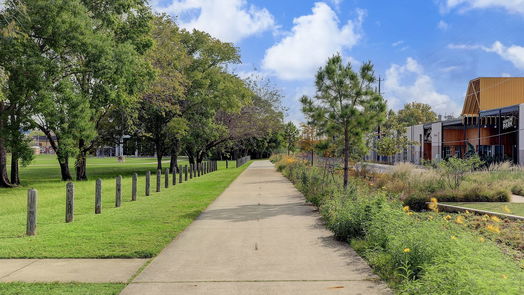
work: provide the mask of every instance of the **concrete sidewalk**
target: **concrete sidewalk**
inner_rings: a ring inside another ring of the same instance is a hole
[[[94,283],[127,283],[139,269],[148,259],[0,259],[0,282],[71,282]]]
[[[391,294],[388,290],[372,272],[368,266],[347,244],[335,241],[329,231],[325,229],[315,208],[306,204],[303,197],[288,180],[275,170],[269,161],[259,161],[253,163],[213,204],[163,251],[122,293],[126,295],[139,294],[265,294]]]

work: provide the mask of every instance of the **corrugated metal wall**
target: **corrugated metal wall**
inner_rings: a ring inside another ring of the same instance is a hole
[[[524,103],[524,78],[508,77],[510,78],[500,77],[498,78],[480,78],[480,94],[481,92],[480,107],[480,111],[495,109]]]

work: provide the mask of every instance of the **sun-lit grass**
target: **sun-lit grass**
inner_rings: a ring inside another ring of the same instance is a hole
[[[226,170],[224,162],[219,163],[219,170],[168,189],[163,188],[164,179],[162,176],[162,192],[155,193],[155,177],[153,172],[151,183],[151,197],[145,197],[144,191],[145,175],[146,170],[156,171],[155,159],[126,159],[126,163],[118,163],[115,158],[97,159],[89,159],[88,172],[91,180],[84,182],[75,182],[75,219],[73,223],[65,224],[65,183],[60,181],[58,167],[50,156],[40,156],[35,160],[34,164],[21,170],[22,187],[13,189],[0,189],[0,258],[63,258],[68,257],[81,258],[134,257],[151,257],[155,255],[202,212],[248,165],[238,169],[232,168]],[[31,186],[38,190],[38,218],[37,235],[33,237],[25,237],[26,211],[26,193]],[[95,181],[99,176],[103,179],[103,195],[102,214],[94,215],[94,203]],[[123,175],[123,202],[121,208],[114,208],[115,188],[114,176]],[[138,186],[138,202],[131,202],[131,175],[135,172],[139,173]]]
[[[442,203],[445,204],[482,210],[506,214],[510,214],[524,217],[524,203],[507,203],[493,202],[495,203],[489,202],[452,202],[448,203]]]
[[[90,295],[118,295],[125,285],[123,284],[99,284],[63,283],[5,283],[0,285],[0,294],[5,295],[24,295],[28,294],[35,295]]]

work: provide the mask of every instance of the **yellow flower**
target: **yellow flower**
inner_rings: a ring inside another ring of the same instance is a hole
[[[438,203],[438,200],[434,197],[432,197],[431,200],[432,203]]]
[[[433,211],[436,212],[438,212],[438,204],[436,203],[432,202],[428,204],[428,208]]]
[[[485,242],[485,238],[481,237],[480,236],[479,240],[481,243]]]
[[[403,209],[404,212],[409,212],[410,211],[410,207],[408,206],[404,206]]]
[[[511,214],[512,213],[508,206],[506,205],[505,204],[502,208],[505,213]]]
[[[485,221],[489,220],[490,217],[488,217],[490,216],[486,214],[482,216],[482,219]]]
[[[454,236],[449,237],[453,240],[457,240],[457,237],[453,235]]]
[[[456,217],[455,222],[458,224],[464,224],[464,217],[460,215]]]
[[[487,225],[486,229],[491,232],[499,234],[497,233],[500,233],[500,229],[497,225],[493,225],[489,224],[491,225]]]
[[[443,218],[446,220],[450,220],[451,218],[451,216],[449,215],[447,215]]]
[[[507,275],[503,274],[502,277],[503,279],[507,279],[509,277]]]
[[[409,248],[404,248],[403,252],[406,253],[408,253],[412,250]]]
[[[496,216],[491,216],[491,220],[498,223],[502,221],[501,219]]]
[[[472,213],[468,210],[465,211],[465,213],[468,215]]]
[[[431,216],[428,216],[428,219],[431,220],[433,219],[433,216],[429,215]]]

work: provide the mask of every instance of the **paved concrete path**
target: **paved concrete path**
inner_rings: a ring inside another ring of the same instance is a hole
[[[95,283],[123,283],[128,282],[139,269],[148,259],[0,259],[0,282],[72,282]]]
[[[235,180],[215,202],[157,257],[144,270],[122,293],[126,295],[139,294],[229,294],[256,295],[285,294],[391,294],[371,271],[369,267],[347,244],[335,241],[329,231],[325,229],[315,208],[306,204],[303,197],[286,178],[277,172],[269,161],[256,161]]]

